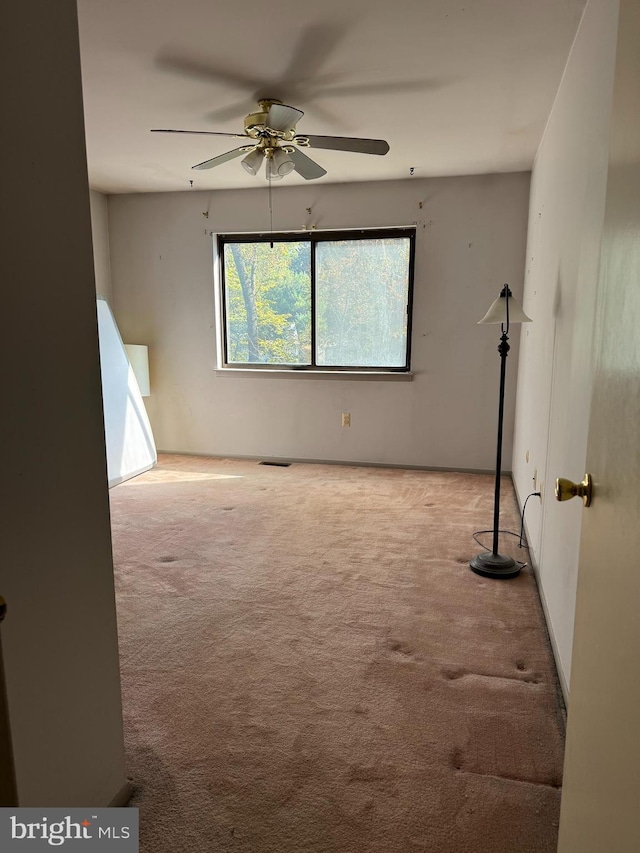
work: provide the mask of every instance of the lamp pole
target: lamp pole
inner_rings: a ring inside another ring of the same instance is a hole
[[[499,515],[500,505],[501,470],[503,431],[505,384],[506,370],[506,360],[510,347],[507,332],[503,330],[498,348],[501,360],[500,369],[499,403],[495,482],[494,507],[494,516],[492,552],[494,556],[498,556]]]
[[[507,355],[510,349],[508,335],[510,324],[510,303],[514,299],[509,287],[506,283],[498,297],[480,323],[501,323],[501,335],[498,350],[500,357],[500,375],[497,440],[494,498],[493,533],[492,551],[482,552],[470,561],[470,568],[476,573],[486,577],[507,579],[517,576],[522,566],[509,556],[501,555],[498,550],[499,538],[500,500],[502,453],[506,364]],[[528,322],[529,318],[520,309],[516,308],[514,320],[518,322]]]

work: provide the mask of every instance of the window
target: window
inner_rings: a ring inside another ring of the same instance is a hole
[[[219,237],[219,255],[221,267],[225,367],[336,371],[343,370],[405,372],[409,370],[410,329],[415,229],[389,229],[382,231],[316,232],[300,234],[249,235],[227,235]]]

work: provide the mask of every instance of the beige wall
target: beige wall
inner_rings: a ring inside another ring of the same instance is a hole
[[[3,116],[12,130],[3,137],[3,157],[10,167],[3,170],[0,212],[3,224],[0,280],[6,284],[3,302],[3,414],[0,425],[3,460],[3,526],[0,589],[8,603],[8,615],[2,626],[2,641],[19,802],[23,806],[106,806],[125,782],[115,606],[98,351],[96,310],[75,0],[26,0],[6,6],[3,23],[17,37],[5,39],[0,54],[0,76],[11,83],[3,91]],[[37,226],[41,210],[55,204],[58,212],[41,228]]]
[[[592,378],[592,335],[604,211],[617,20],[617,0],[589,0],[538,152],[532,176],[524,306],[533,323],[524,327],[520,352],[513,463],[514,479],[521,503],[533,489],[534,472],[542,489],[542,500],[530,499],[527,510],[527,528],[565,689],[569,681],[582,505],[578,500],[560,504],[553,497],[555,478],[562,476],[578,481],[585,475],[586,442]]]
[[[92,235],[95,281],[97,295],[105,297],[110,305],[112,301],[108,217],[108,197],[98,191],[90,190],[90,200]]]
[[[114,311],[124,339],[149,345],[152,393],[146,401],[158,447],[163,450],[479,469],[491,470],[494,466],[499,364],[495,329],[475,325],[507,281],[518,295],[522,289],[529,180],[528,173],[442,179],[274,188],[274,228],[279,229],[367,227],[418,224],[413,325],[413,381],[366,381],[310,378],[298,374],[284,378],[223,376],[215,372],[216,344],[211,232],[265,231],[269,221],[266,183],[256,180],[257,189],[109,197],[109,213]],[[506,459],[510,458],[518,337],[514,334],[506,420]],[[352,428],[341,428],[340,412],[351,412]]]

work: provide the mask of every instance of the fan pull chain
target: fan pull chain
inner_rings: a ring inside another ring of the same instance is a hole
[[[273,238],[273,222],[272,199],[272,186],[271,175],[269,171],[268,178],[268,194],[269,202],[270,224],[270,233]],[[273,239],[271,239],[270,244],[270,248],[273,249],[274,247]]]

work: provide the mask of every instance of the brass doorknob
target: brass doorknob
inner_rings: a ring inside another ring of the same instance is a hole
[[[590,507],[593,492],[592,479],[591,475],[587,473],[583,481],[577,484],[565,478],[557,478],[555,488],[555,496],[558,501],[565,501],[577,496],[582,498],[585,507]]]

